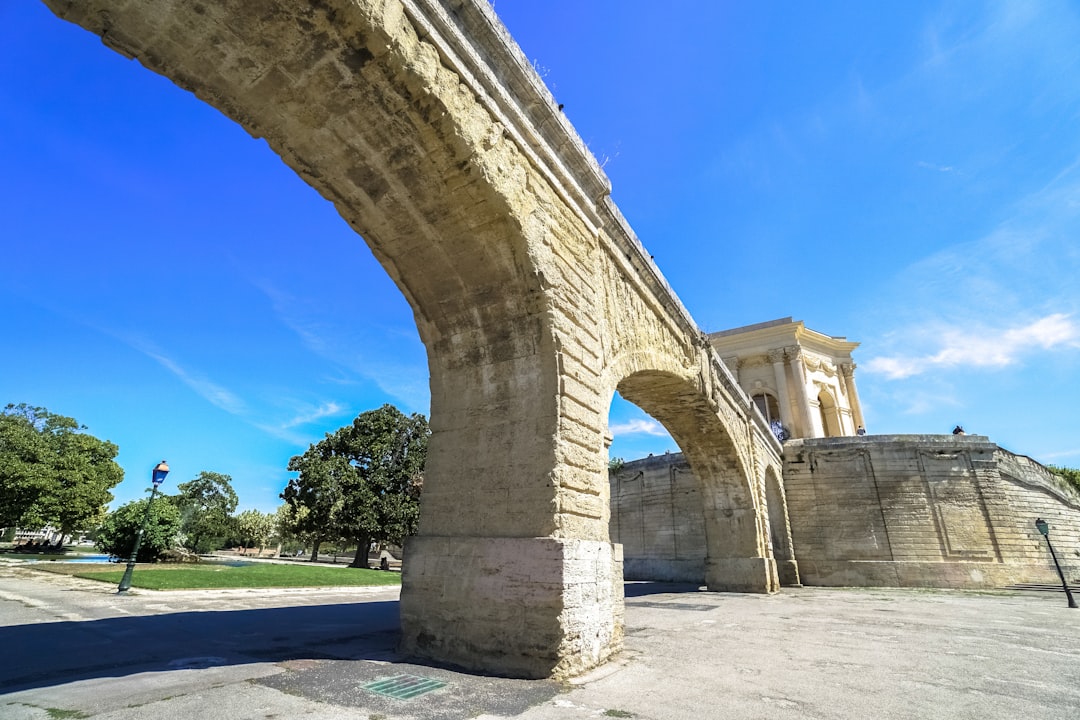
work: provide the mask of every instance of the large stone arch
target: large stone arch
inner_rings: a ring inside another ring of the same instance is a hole
[[[431,438],[419,536],[407,547],[402,599],[403,646],[409,652],[464,666],[520,676],[570,675],[600,663],[621,647],[621,575],[597,497],[605,479],[597,387],[567,388],[568,362],[578,357],[586,374],[599,353],[578,349],[577,328],[593,326],[591,286],[581,275],[600,264],[597,255],[608,182],[485,2],[383,0],[172,2],[168,0],[47,0],[55,13],[101,36],[105,44],[172,80],[261,138],[357,230],[408,300],[428,356],[431,381]]]
[[[766,501],[753,466],[753,453],[747,451],[747,423],[732,424],[718,412],[702,389],[705,384],[696,365],[689,370],[674,358],[664,358],[662,353],[629,353],[615,361],[612,373],[615,388],[623,398],[641,408],[664,426],[678,445],[700,485],[706,542],[705,577],[707,589],[719,591],[774,592],[779,588],[776,566],[769,547]],[[665,370],[644,369],[648,362],[669,368]]]
[[[776,444],[669,287],[609,198],[608,181],[485,0],[222,0],[215,2],[160,0],[45,0],[55,13],[96,33],[111,47],[189,90],[260,138],[335,207],[368,244],[409,302],[428,356],[431,379],[431,440],[418,535],[406,547],[401,608],[404,650],[470,668],[527,677],[573,675],[602,662],[622,647],[621,561],[608,536],[605,418],[614,388],[623,385],[673,431],[704,478],[754,478],[762,456],[778,456]],[[718,481],[709,512],[726,520],[710,570],[715,588],[773,590],[775,573],[763,533],[763,496],[749,484]],[[637,352],[658,359],[611,373],[612,364]]]

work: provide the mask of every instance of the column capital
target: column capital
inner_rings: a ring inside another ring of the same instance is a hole
[[[775,364],[784,362],[787,354],[785,350],[781,348],[782,349],[775,349],[767,351],[767,357],[771,363]]]

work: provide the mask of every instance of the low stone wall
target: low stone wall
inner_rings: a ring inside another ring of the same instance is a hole
[[[986,588],[1028,583],[1059,584],[1045,541],[1033,522],[1039,516],[1051,525],[1050,537],[1070,584],[1080,585],[1080,497],[1037,462],[998,447],[983,436],[921,435],[892,435],[796,440],[785,442],[784,481],[795,554],[803,585]],[[630,461],[610,475],[612,506],[610,529],[612,541],[623,545],[625,579],[704,582],[706,547],[699,486],[681,453]]]
[[[1046,543],[1033,524],[1037,516],[1051,524],[1051,538],[1070,583],[1080,581],[1080,499],[1033,460],[1004,451],[983,436],[903,435],[794,440],[785,444],[785,484],[796,556],[804,585],[867,586],[997,587],[1023,583],[1058,583]]]
[[[623,544],[624,579],[704,583],[706,546],[701,494],[698,483],[682,454],[666,454],[629,462],[617,471],[609,473],[612,508],[610,530],[612,542]]]

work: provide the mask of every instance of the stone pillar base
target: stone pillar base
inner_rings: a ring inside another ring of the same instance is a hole
[[[801,583],[798,565],[795,560],[784,560],[780,561],[776,561],[779,583],[783,587],[800,587]]]
[[[423,536],[408,538],[404,552],[401,600],[402,652],[496,675],[527,678],[571,677],[601,664],[622,648],[623,630],[622,546],[604,542],[545,538],[496,538]]]
[[[723,558],[706,560],[706,586],[709,591],[742,592],[751,593],[773,593],[779,590],[777,568],[773,558],[753,557],[755,558]]]

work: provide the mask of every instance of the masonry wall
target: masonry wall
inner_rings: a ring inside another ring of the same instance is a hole
[[[682,454],[667,454],[629,462],[617,471],[609,473],[612,506],[610,533],[613,543],[622,543],[624,556],[623,577],[628,580],[651,580],[704,583],[706,547],[701,495],[698,483]]]
[[[1059,584],[1046,543],[1033,521],[1040,516],[1051,526],[1050,536],[1070,585],[1080,585],[1080,498],[1035,461],[1000,448],[983,436],[911,435],[792,440],[785,443],[784,481],[795,554],[803,585],[988,588],[1030,583]],[[632,461],[610,475],[612,506],[610,531],[613,541],[623,545],[625,579],[703,582],[706,551],[698,483],[680,453]]]
[[[1043,538],[1033,524],[1040,515],[1051,524],[1051,538],[1070,582],[1080,582],[1080,499],[1065,489],[1038,463],[999,448],[983,436],[915,435],[794,440],[785,444],[785,482],[796,557],[804,585],[863,586],[998,587],[1024,583],[1055,583],[1059,582]]]

